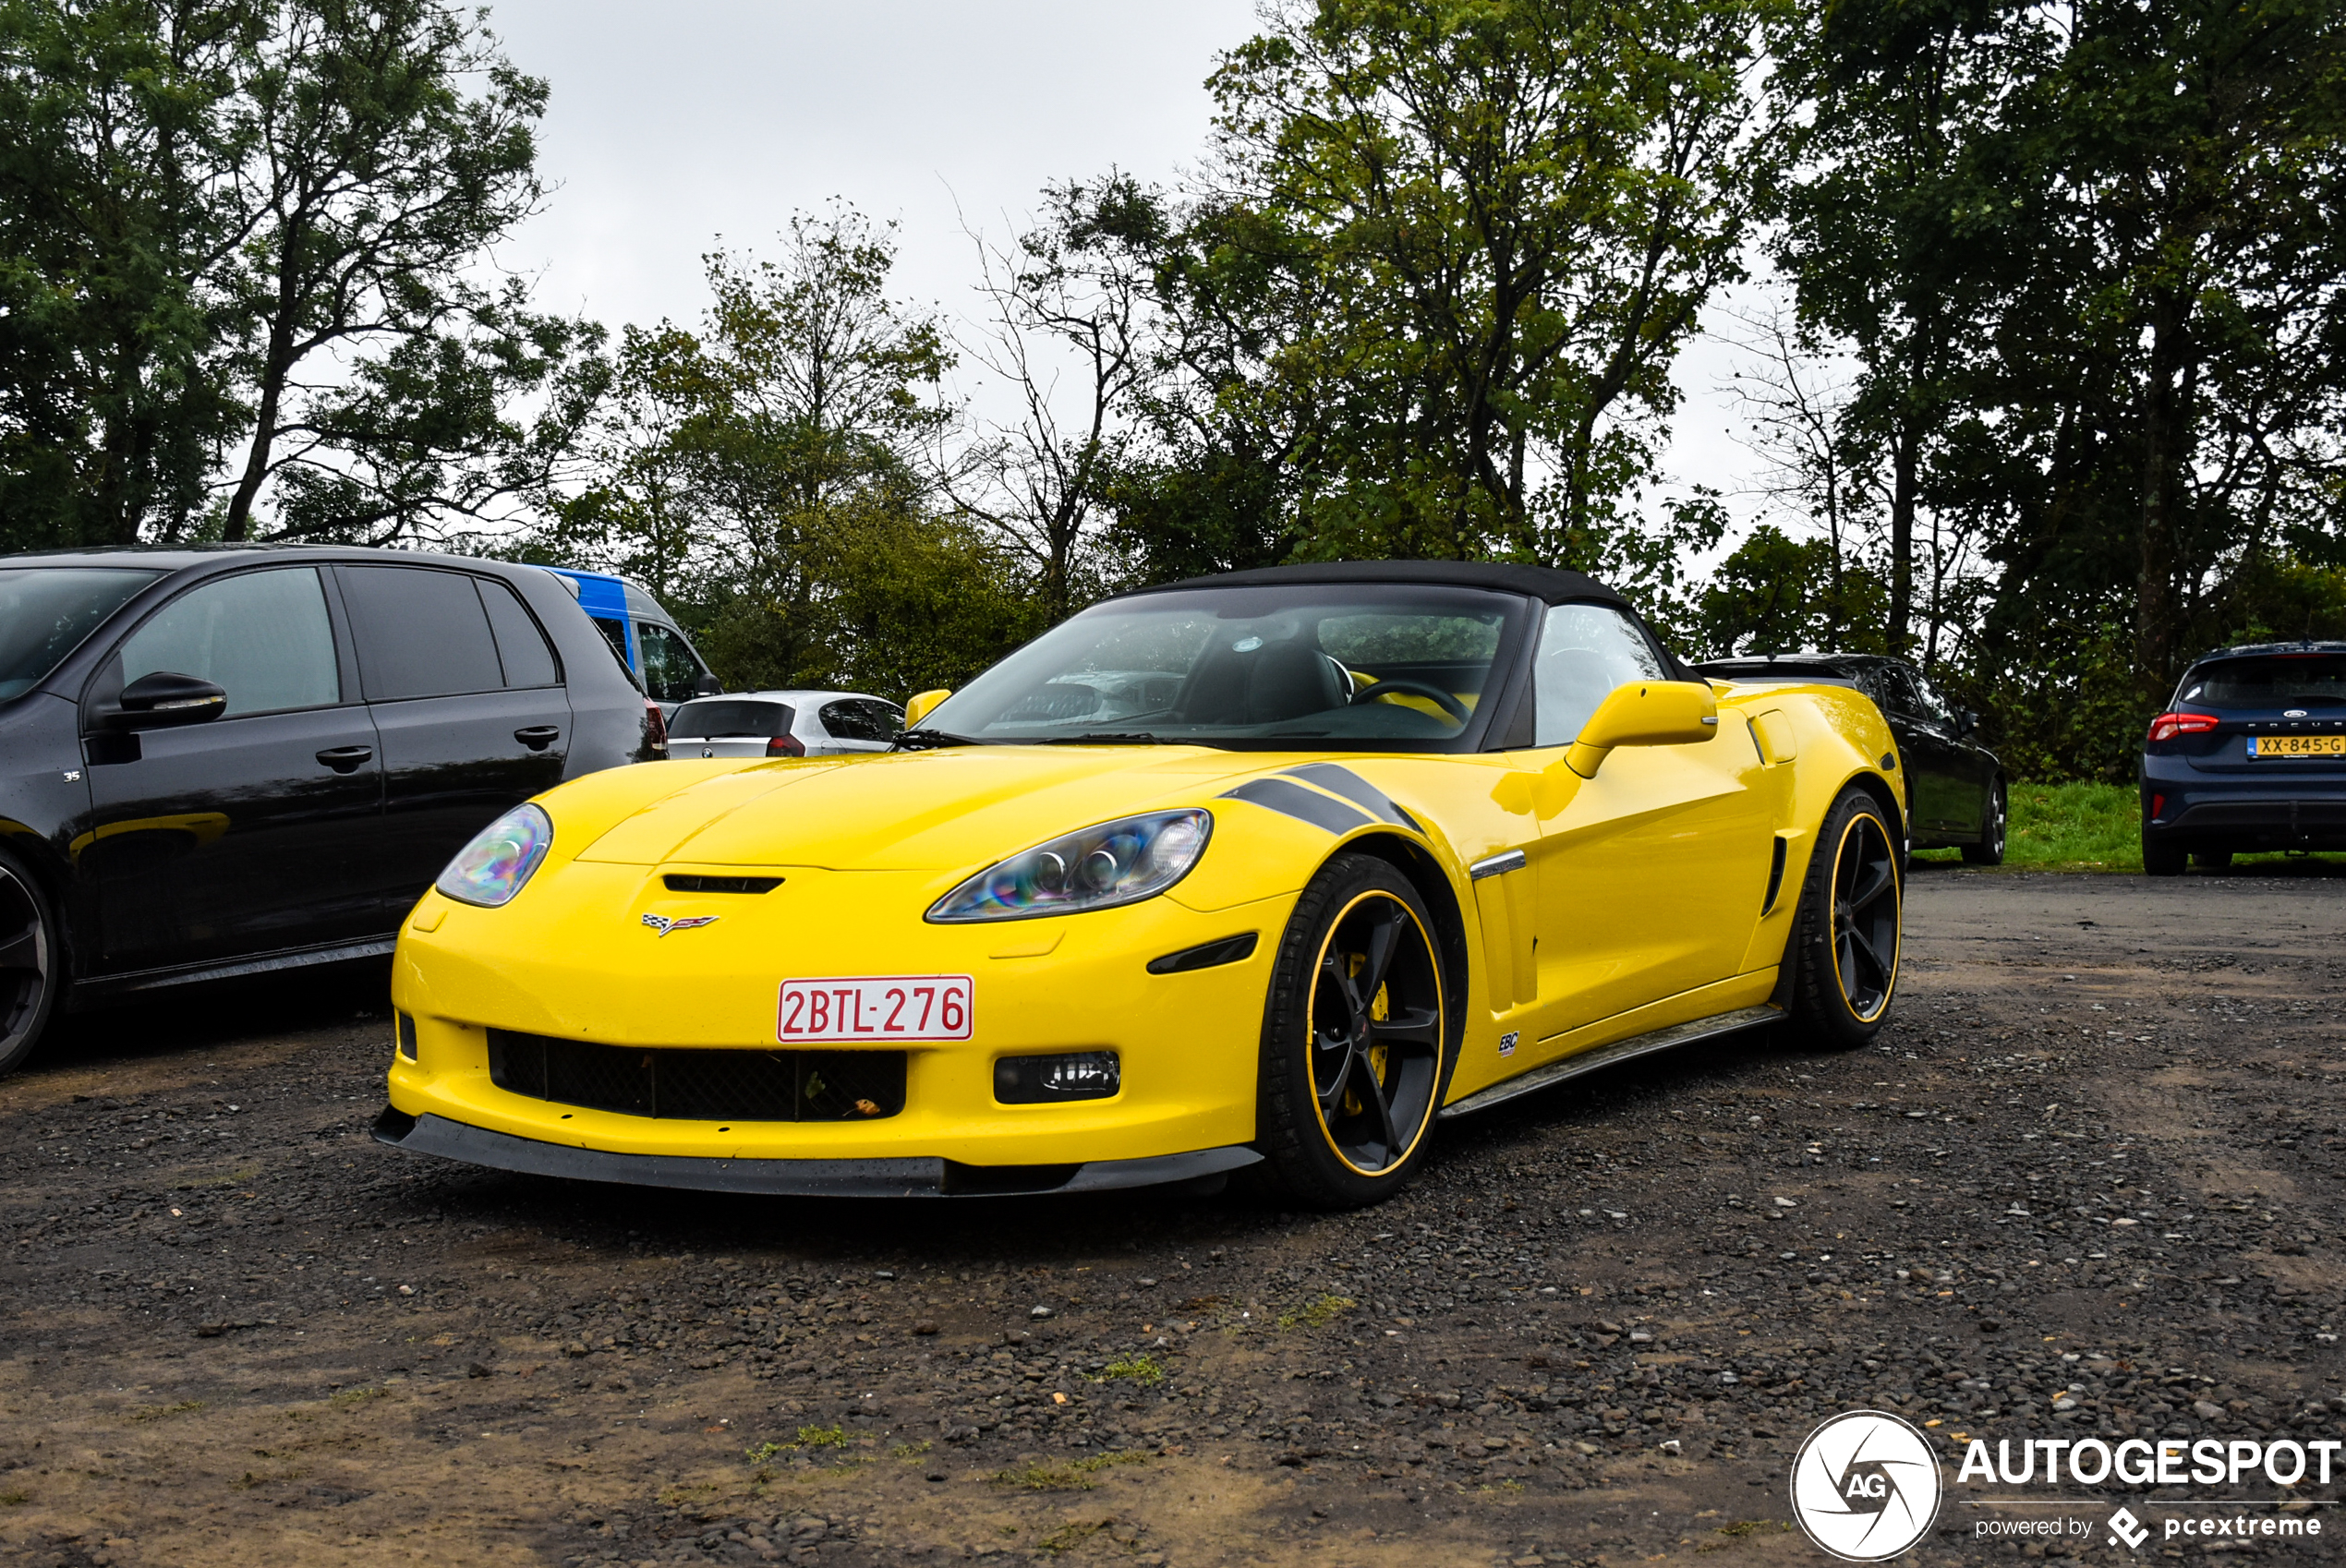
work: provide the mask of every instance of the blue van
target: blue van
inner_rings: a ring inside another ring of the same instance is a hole
[[[554,567],[541,567],[563,584],[648,695],[661,706],[663,718],[672,718],[675,706],[695,696],[720,693],[723,689],[669,612],[642,586],[618,575]]]

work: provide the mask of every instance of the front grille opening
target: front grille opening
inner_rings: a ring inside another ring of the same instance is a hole
[[[720,1050],[616,1046],[492,1029],[488,1031],[490,1077],[497,1088],[531,1098],[646,1117],[736,1122],[864,1121],[900,1115],[905,1103],[906,1053],[879,1051]]]
[[[747,895],[764,894],[781,885],[785,879],[780,876],[711,875],[694,874],[668,874],[663,876],[664,887],[671,892]]]

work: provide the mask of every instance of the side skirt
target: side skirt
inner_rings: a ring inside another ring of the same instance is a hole
[[[1522,1095],[1634,1058],[1782,1020],[1784,1013],[1775,1005],[1760,1005],[1629,1037],[1573,1055],[1482,1090],[1444,1108],[1439,1114],[1443,1120],[1472,1115]]]
[[[74,1011],[86,1005],[158,989],[320,965],[391,956],[396,946],[396,935],[363,941],[286,950],[245,959],[164,968],[77,979],[69,995],[69,1006]]]

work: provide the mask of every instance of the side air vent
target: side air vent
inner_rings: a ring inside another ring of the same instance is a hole
[[[1772,911],[1780,892],[1787,858],[1787,843],[1784,835],[1779,834],[1773,838],[1772,862],[1762,910],[1763,916]]]

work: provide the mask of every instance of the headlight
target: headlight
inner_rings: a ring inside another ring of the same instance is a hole
[[[1158,895],[1178,882],[1197,861],[1211,835],[1212,816],[1202,809],[1149,814],[1106,823],[1054,839],[999,863],[961,884],[930,908],[926,919],[937,923],[961,923],[1070,913],[1129,904]]]
[[[501,907],[515,897],[545,858],[553,839],[553,826],[548,814],[536,804],[524,804],[499,817],[461,850],[435,881],[436,889],[452,899],[481,907]]]

